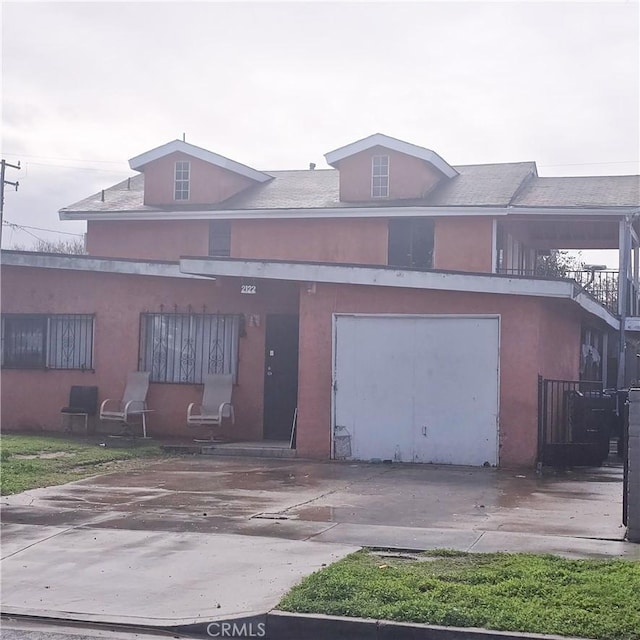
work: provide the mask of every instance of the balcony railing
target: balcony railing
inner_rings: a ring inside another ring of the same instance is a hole
[[[499,273],[524,276],[551,277],[574,280],[587,292],[614,315],[618,315],[619,275],[618,270],[575,270],[552,274],[540,269],[533,270],[515,269],[500,269]],[[629,279],[627,302],[627,315],[638,315],[638,303],[637,286]]]
[[[579,270],[575,271],[568,271],[561,277],[573,279],[607,309],[615,315],[618,315],[619,277],[619,272],[611,270],[592,271],[590,270]]]

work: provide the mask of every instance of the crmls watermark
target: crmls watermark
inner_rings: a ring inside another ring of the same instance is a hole
[[[207,625],[207,634],[213,638],[262,638],[266,636],[266,622],[213,622]]]

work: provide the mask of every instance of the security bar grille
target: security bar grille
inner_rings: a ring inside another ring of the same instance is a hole
[[[203,383],[205,374],[213,373],[233,374],[235,380],[237,376],[238,356],[238,342],[240,330],[241,316],[233,315],[198,313],[142,313],[140,321],[140,337],[139,370],[150,372],[151,382],[172,383]]]
[[[61,369],[72,369],[89,370],[93,369],[94,316],[89,314],[59,314],[53,315],[31,314],[7,314],[2,316],[2,367],[7,368]]]

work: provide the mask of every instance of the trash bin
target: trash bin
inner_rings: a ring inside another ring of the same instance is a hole
[[[610,437],[615,426],[617,398],[599,391],[589,391],[582,393],[577,392],[571,399],[572,408],[571,413],[571,443],[579,446],[581,462],[576,464],[600,466],[608,457]]]

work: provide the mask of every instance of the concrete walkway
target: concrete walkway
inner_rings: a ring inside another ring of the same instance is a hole
[[[364,545],[408,549],[453,548],[466,551],[528,551],[554,553],[571,557],[626,557],[640,560],[640,546],[623,542],[624,529],[620,524],[621,474],[617,467],[540,478],[533,474],[485,469],[321,463],[296,460],[178,458],[129,473],[113,474],[2,498],[2,613],[169,627],[262,614],[275,606],[283,594],[303,577]]]

